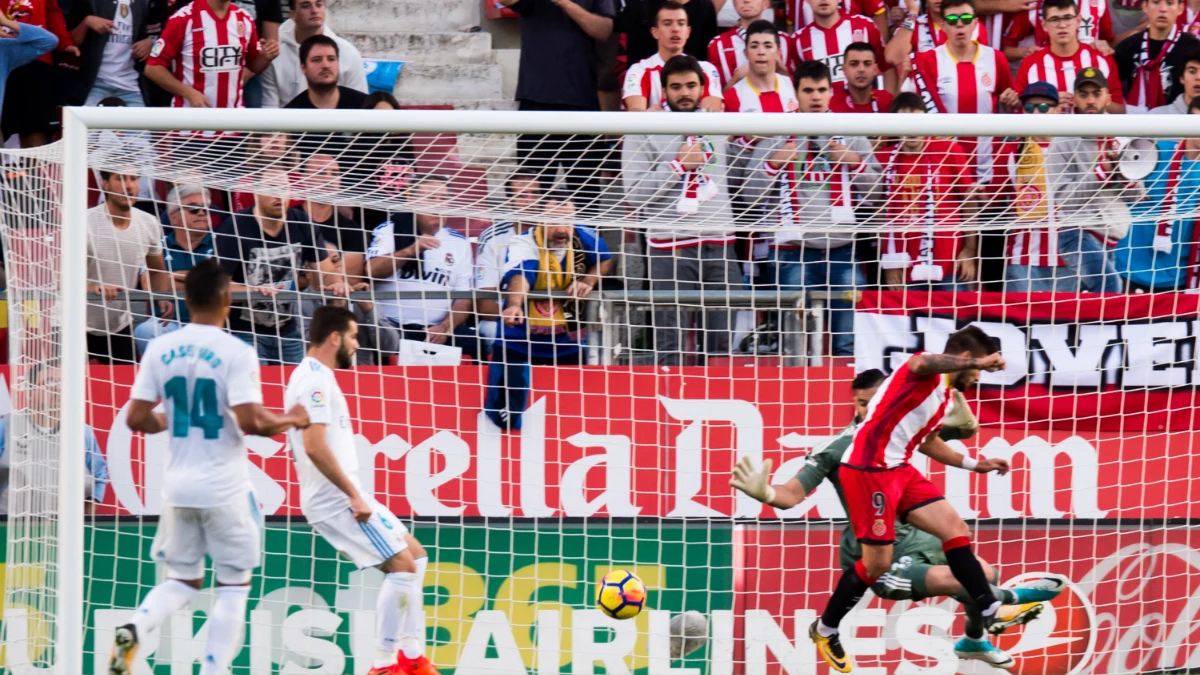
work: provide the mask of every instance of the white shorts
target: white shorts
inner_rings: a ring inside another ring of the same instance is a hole
[[[181,579],[198,579],[204,576],[206,554],[212,559],[215,570],[250,571],[260,566],[263,546],[263,518],[255,494],[248,492],[245,502],[210,508],[166,507],[160,519],[152,550],[152,560],[166,564],[170,577]]]
[[[351,510],[347,509],[330,518],[311,524],[312,528],[336,549],[361,569],[378,566],[407,548],[406,535],[408,531],[385,506],[375,503],[371,518],[365,523],[357,521],[353,516]]]

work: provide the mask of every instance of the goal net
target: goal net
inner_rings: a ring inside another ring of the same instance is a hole
[[[124,420],[137,360],[147,341],[186,322],[181,277],[195,262],[215,255],[237,283],[229,328],[259,350],[266,406],[280,410],[289,374],[306,350],[307,317],[325,302],[352,308],[361,326],[355,366],[337,373],[352,415],[361,486],[405,522],[431,555],[425,582],[426,654],[444,673],[460,675],[803,675],[828,672],[807,633],[854,552],[830,459],[864,395],[917,351],[941,352],[952,331],[975,324],[997,340],[1008,365],[965,393],[981,423],[975,436],[946,442],[964,456],[1008,461],[1012,472],[980,474],[913,457],[971,528],[975,549],[1004,588],[1052,574],[1069,584],[1032,622],[992,640],[1027,674],[1142,673],[1200,669],[1200,554],[1191,531],[1198,485],[1193,442],[1200,295],[1196,295],[1200,144],[1189,118],[1120,116],[556,115],[526,113],[207,111],[203,114],[72,109],[66,144],[2,155],[0,186],[8,333],[5,439],[3,671],[105,673],[114,632],[166,572],[149,554],[160,520],[168,438],[130,432]],[[314,532],[301,512],[296,470],[283,438],[247,437],[249,472],[265,520],[263,565],[256,571],[234,674],[366,673],[374,654],[374,609],[383,574],[357,568]],[[841,624],[858,673],[984,673],[988,667],[955,656],[964,611],[945,591],[949,576],[941,550],[918,539],[900,539],[891,574]],[[135,674],[192,673],[203,657],[210,589],[143,639]],[[771,469],[777,487],[799,475],[809,496],[790,509],[765,506],[729,486],[730,470],[744,456]],[[595,603],[596,582],[617,568],[635,572],[650,590],[646,609],[633,620],[612,620]],[[700,615],[698,650],[681,655],[671,630],[685,611]],[[85,277],[86,312],[65,311]],[[66,358],[86,350],[88,365],[78,378]]]

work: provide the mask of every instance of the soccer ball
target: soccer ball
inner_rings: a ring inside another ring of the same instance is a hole
[[[613,618],[621,620],[629,619],[638,615],[644,608],[647,596],[647,591],[642,581],[636,575],[624,570],[614,570],[605,575],[598,585],[597,590],[597,605],[604,613]]]

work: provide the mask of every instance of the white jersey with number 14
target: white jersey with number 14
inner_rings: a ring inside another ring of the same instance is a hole
[[[256,349],[216,326],[190,324],[179,330],[151,340],[142,360],[130,395],[131,399],[152,402],[163,401],[170,440],[170,451],[165,474],[163,493],[165,503],[172,507],[209,508],[244,502],[250,483],[245,442],[232,409],[239,405],[263,402]]]

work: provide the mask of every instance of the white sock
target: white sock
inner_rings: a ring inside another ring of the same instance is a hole
[[[372,666],[382,668],[396,663],[396,654],[399,648],[401,627],[408,600],[408,590],[415,582],[416,575],[412,573],[387,573],[380,590],[376,605],[376,636],[377,640],[376,655]]]
[[[423,656],[425,637],[424,582],[425,572],[428,565],[428,557],[422,557],[415,560],[415,566],[414,583],[408,588],[407,609],[403,617],[400,634],[400,647],[406,658],[413,659]]]
[[[817,626],[817,631],[820,636],[828,638],[838,634],[838,629],[829,627],[819,620]]]
[[[185,606],[199,590],[176,579],[169,579],[152,589],[142,601],[129,622],[135,626],[139,640],[156,629],[169,615]]]
[[[219,675],[227,672],[240,642],[246,619],[246,610],[250,587],[246,586],[218,586],[215,590],[216,597],[208,617],[208,638],[203,662],[200,671],[200,675]]]

